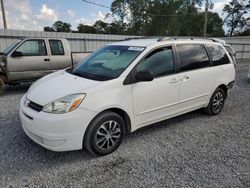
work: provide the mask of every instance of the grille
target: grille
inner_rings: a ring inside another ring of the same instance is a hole
[[[43,107],[43,106],[40,105],[31,101],[28,103],[28,105],[29,107],[34,110],[38,112],[42,111]]]

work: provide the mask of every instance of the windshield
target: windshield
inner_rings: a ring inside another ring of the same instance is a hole
[[[20,43],[23,39],[18,39],[20,40],[17,40],[5,49],[2,53],[3,54],[7,55],[10,51]]]
[[[120,46],[116,46],[110,45],[111,46],[106,46],[97,51],[90,56],[90,57],[86,59],[75,67],[72,68],[67,71],[75,75],[90,79],[102,81],[107,80],[113,79],[118,77],[133,61],[144,49],[143,47]]]

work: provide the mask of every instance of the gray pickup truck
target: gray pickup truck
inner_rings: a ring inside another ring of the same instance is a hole
[[[86,57],[90,53],[71,53],[67,39],[49,38],[25,38],[18,40],[5,49],[4,51],[0,53],[0,90],[3,88],[4,84],[14,85],[19,83],[26,82],[31,82],[36,80],[46,75],[55,71],[69,67],[80,61]]]

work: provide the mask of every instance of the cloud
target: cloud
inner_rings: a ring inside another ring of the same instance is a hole
[[[4,6],[5,4],[6,9],[10,10],[16,13],[23,13],[30,14],[32,13],[32,9],[30,5],[29,0],[7,0],[9,1],[4,1]]]
[[[212,11],[214,12],[218,12],[221,16],[222,15],[222,11],[226,4],[228,4],[230,0],[225,0],[221,2],[218,2],[214,3],[214,7]]]
[[[112,22],[112,18],[111,17],[107,17],[107,19],[105,14],[104,14],[100,11],[96,13],[91,13],[90,17],[91,15],[91,18],[90,19],[82,18],[77,19],[74,21],[78,24],[82,23],[83,24],[88,25],[92,25],[98,20],[100,20],[104,22],[110,23]]]
[[[57,19],[58,21],[58,15],[56,11],[54,9],[50,8],[45,4],[42,5],[38,14],[34,14],[29,0],[7,0],[9,1],[4,1],[5,3],[7,25],[9,29],[13,29],[32,30],[43,30],[43,27],[47,25],[52,25]],[[0,27],[3,27],[2,18],[2,14],[0,10]]]
[[[37,19],[41,21],[44,21],[53,22],[58,20],[58,16],[54,10],[50,8],[45,4],[43,4],[40,10],[40,14],[36,15]]]
[[[72,10],[68,10],[67,13],[70,17],[74,17],[76,13],[74,13],[76,12]]]

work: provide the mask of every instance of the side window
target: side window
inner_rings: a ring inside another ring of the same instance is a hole
[[[221,65],[230,63],[230,61],[225,51],[222,47],[218,45],[208,44],[207,46],[210,53],[213,61],[213,65],[218,66],[216,65]]]
[[[42,40],[28,40],[26,41],[15,51],[20,52],[24,55],[22,56],[42,56],[47,55],[46,47],[44,41]]]
[[[174,73],[174,64],[172,48],[171,47],[168,47],[164,48],[158,49],[152,52],[136,67],[136,72],[143,71],[151,72],[155,78],[156,77],[163,76],[169,74]]]
[[[64,55],[64,50],[63,45],[61,41],[62,40],[49,40],[51,51],[52,55]]]
[[[204,46],[199,44],[186,44],[182,45],[177,45],[177,51],[179,55],[180,63],[180,71],[186,71],[195,69],[204,68],[210,66],[210,61],[206,50]]]

